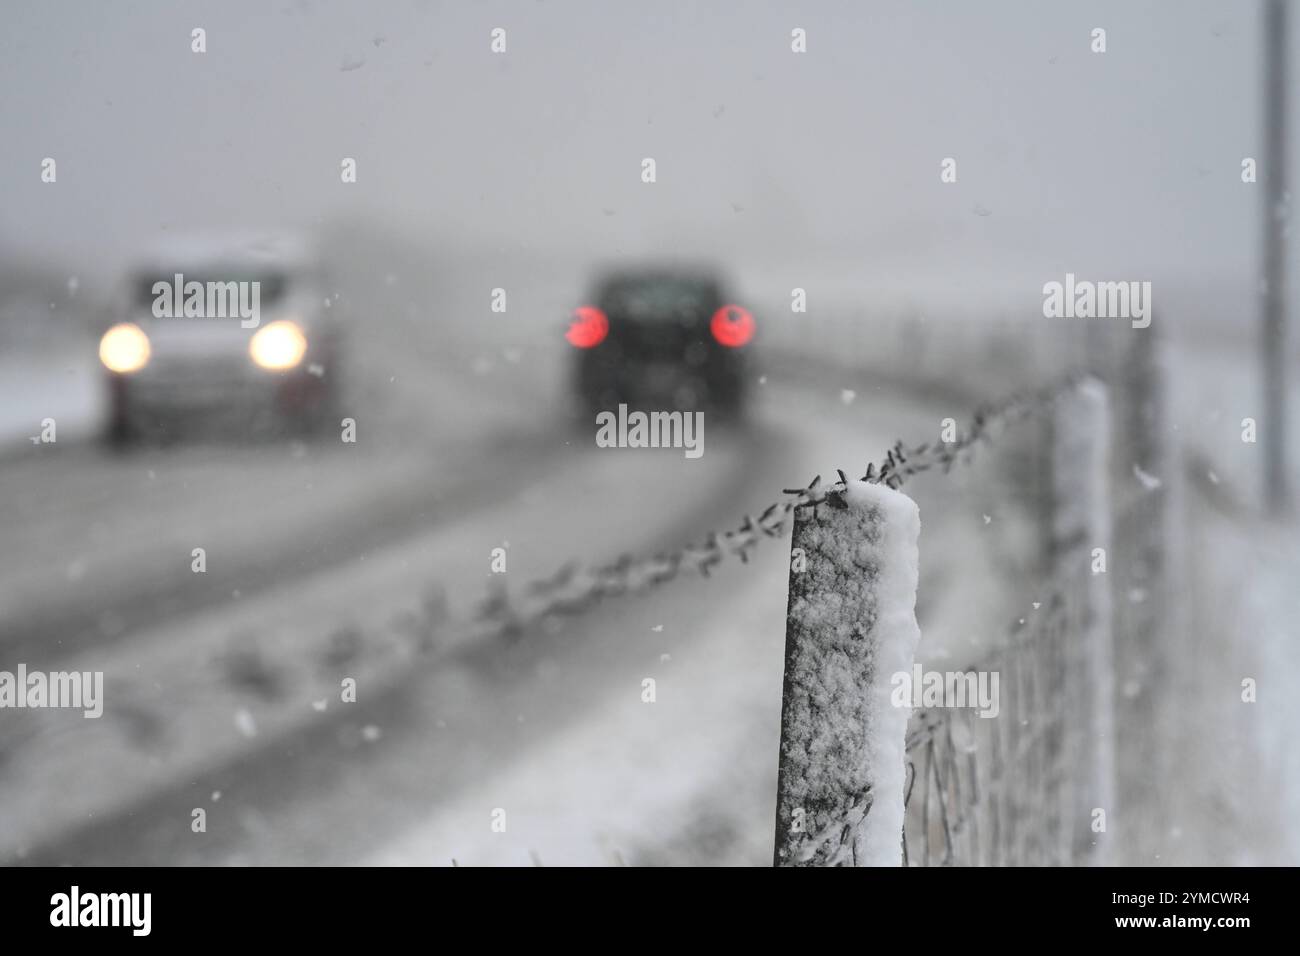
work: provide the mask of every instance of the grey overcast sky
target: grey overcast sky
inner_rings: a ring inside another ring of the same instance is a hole
[[[1241,281],[1255,273],[1260,189],[1240,182],[1240,160],[1260,154],[1258,5],[1250,0],[1062,3],[1026,2],[540,2],[11,2],[0,38],[0,247],[109,269],[139,242],[199,225],[303,223],[362,213],[441,242],[598,255],[674,250],[731,257],[867,259],[909,269],[1043,275],[1083,271]],[[340,184],[339,163],[345,155],[359,161],[358,184]],[[958,160],[958,184],[939,183],[939,163],[950,155]],[[656,158],[659,182],[648,188],[639,180],[641,158]],[[58,185],[40,183],[40,161],[57,158]],[[190,29],[206,28],[208,52],[190,53]],[[507,54],[489,51],[491,28],[507,30]],[[807,30],[808,53],[791,53],[790,31]],[[1107,29],[1107,53],[1089,50],[1093,27]]]

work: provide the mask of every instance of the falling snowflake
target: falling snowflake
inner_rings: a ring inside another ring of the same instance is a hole
[[[1134,474],[1146,490],[1154,490],[1160,488],[1162,484],[1160,479],[1146,472],[1138,465],[1134,463],[1133,470]]]

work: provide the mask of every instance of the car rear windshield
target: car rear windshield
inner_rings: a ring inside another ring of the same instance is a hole
[[[657,315],[670,316],[707,310],[716,303],[718,296],[716,286],[710,282],[691,279],[652,278],[617,280],[606,285],[600,298],[606,310],[636,315],[653,316]]]

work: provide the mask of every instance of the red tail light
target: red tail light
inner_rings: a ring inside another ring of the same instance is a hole
[[[565,335],[566,340],[575,347],[584,349],[594,347],[599,344],[606,338],[609,328],[608,319],[604,312],[593,306],[577,307],[573,312],[570,326]]]
[[[755,323],[751,314],[744,308],[734,305],[725,305],[713,315],[710,325],[711,332],[716,341],[723,346],[736,348],[746,345],[753,337],[755,330]]]

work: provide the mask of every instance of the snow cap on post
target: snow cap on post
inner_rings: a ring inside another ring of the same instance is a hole
[[[1072,747],[1063,757],[1072,762],[1077,783],[1065,794],[1069,825],[1064,829],[1062,855],[1068,860],[1105,864],[1112,846],[1104,831],[1094,832],[1095,812],[1099,809],[1117,817],[1116,775],[1114,610],[1111,595],[1112,577],[1091,567],[1095,548],[1107,553],[1112,549],[1112,497],[1110,481],[1111,415],[1107,387],[1095,378],[1087,378],[1058,395],[1053,408],[1052,475],[1052,552],[1055,564],[1054,577],[1066,600],[1074,604],[1075,624],[1066,672],[1067,692],[1078,710],[1071,718],[1088,731],[1071,737]],[[1158,522],[1137,522],[1128,536],[1162,531]],[[1145,758],[1135,774],[1149,786],[1151,761]],[[1137,709],[1144,727],[1151,727],[1154,715]]]
[[[911,497],[880,484],[849,480],[831,487],[817,505],[796,510],[791,548],[803,550],[804,562],[792,562],[789,591],[774,863],[779,866],[823,865],[896,866],[902,862],[906,728],[912,710],[891,704],[891,675],[910,671],[919,635],[915,614],[918,568],[919,510]]]

